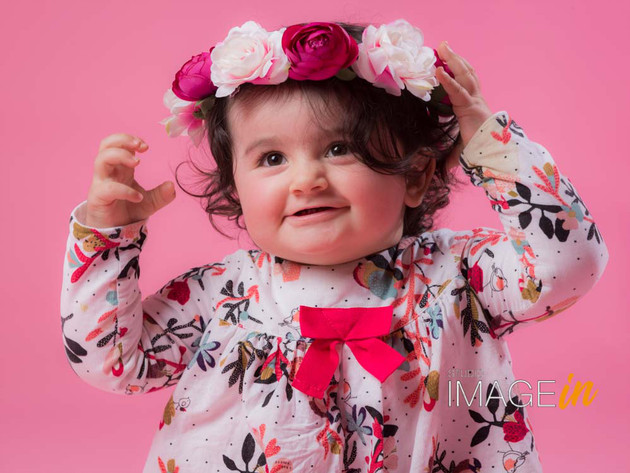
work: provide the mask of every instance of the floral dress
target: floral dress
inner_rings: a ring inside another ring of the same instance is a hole
[[[440,229],[402,239],[397,245],[351,262],[327,266],[297,264],[257,249],[239,250],[219,261],[192,268],[143,299],[138,286],[140,253],[148,235],[146,220],[111,228],[92,228],[85,225],[85,200],[72,211],[64,265],[61,310],[63,340],[70,365],[79,377],[96,388],[117,394],[140,395],[173,386],[172,395],[155,421],[155,434],[143,472],[350,472],[542,472],[525,396],[510,388],[515,379],[505,337],[526,324],[541,322],[569,308],[598,281],[608,261],[608,251],[593,218],[568,178],[562,175],[547,149],[529,139],[506,111],[495,113],[479,128],[460,156],[460,163],[474,185],[483,188],[504,229],[480,227],[467,231]]]

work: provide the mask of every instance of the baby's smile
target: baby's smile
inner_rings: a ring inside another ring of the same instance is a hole
[[[321,224],[325,224],[332,219],[340,217],[348,208],[344,207],[342,208],[326,208],[314,209],[305,211],[301,211],[297,214],[286,217],[287,222],[294,226],[299,226]]]

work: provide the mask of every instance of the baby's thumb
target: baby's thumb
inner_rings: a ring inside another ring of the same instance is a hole
[[[151,197],[152,208],[152,213],[156,212],[167,205],[174,200],[176,195],[174,185],[172,181],[167,181],[153,189],[148,192]]]

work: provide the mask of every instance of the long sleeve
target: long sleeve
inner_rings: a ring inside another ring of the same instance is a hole
[[[64,264],[61,303],[62,333],[68,360],[78,376],[91,385],[103,390],[123,394],[138,394],[150,392],[175,384],[191,361],[210,318],[212,309],[209,294],[210,278],[224,271],[221,263],[194,268],[168,282],[160,290],[143,300],[138,284],[140,272],[139,257],[147,236],[147,220],[110,228],[93,228],[83,225],[86,205],[86,200],[72,210]]]
[[[470,330],[471,344],[481,343],[481,331],[499,337],[511,333],[528,322],[540,322],[568,308],[592,288],[602,274],[608,261],[608,250],[592,216],[568,178],[562,174],[548,151],[542,146],[530,140],[506,111],[494,113],[479,129],[460,155],[460,163],[473,184],[483,188],[492,207],[498,214],[504,230],[482,227],[452,234],[449,246],[466,284],[466,289],[472,293],[479,304],[465,304],[461,314],[465,331]]]

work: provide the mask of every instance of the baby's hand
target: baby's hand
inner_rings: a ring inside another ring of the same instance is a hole
[[[479,81],[474,70],[464,58],[456,54],[447,46],[446,42],[442,42],[437,50],[441,60],[446,63],[454,75],[454,78],[444,71],[444,67],[437,67],[437,78],[447,94],[452,104],[453,111],[458,121],[461,135],[461,141],[448,159],[450,167],[458,164],[459,155],[478,129],[493,114],[481,94]]]
[[[172,201],[175,197],[174,183],[167,181],[153,189],[148,191],[138,184],[134,177],[134,170],[140,161],[135,155],[136,151],[143,152],[148,149],[148,145],[138,138],[127,134],[120,133],[110,135],[102,140],[95,162],[93,179],[88,194],[87,202],[86,225],[98,228],[103,228],[124,225],[145,219]]]

